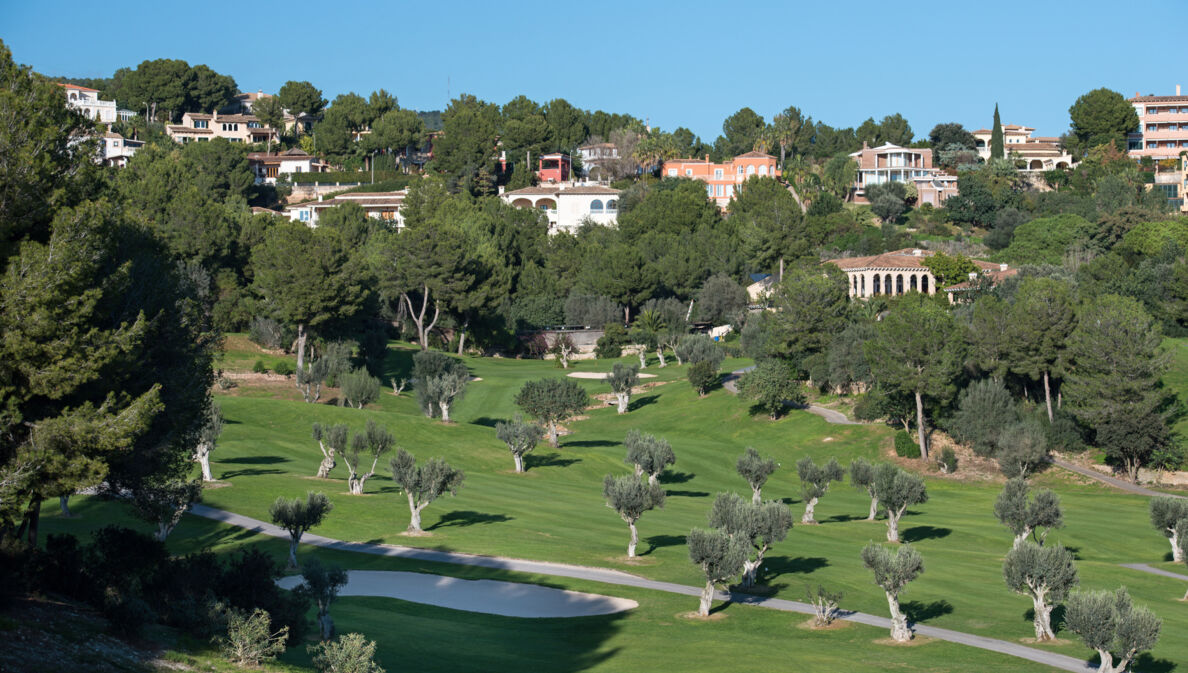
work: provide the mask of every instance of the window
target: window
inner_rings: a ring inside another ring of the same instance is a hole
[[[668,170],[668,176],[673,177],[677,177],[678,173],[677,169],[673,168],[669,169]]]
[[[603,213],[603,204],[601,200],[596,199],[590,202],[590,213]]]
[[[688,177],[692,177],[693,173],[692,169],[688,168],[686,169],[685,170],[685,175]]]
[[[725,196],[732,197],[734,192],[734,185],[725,185]]]
[[[708,185],[706,186],[707,196],[712,198],[714,195],[714,189],[713,185]]]
[[[613,199],[607,201],[606,206],[606,212],[617,212],[617,201]]]
[[[754,175],[755,171],[755,166],[753,165],[748,165],[746,168],[746,172],[747,176]]]
[[[717,185],[716,188],[716,197],[720,197],[724,196],[724,186],[722,185]]]
[[[194,120],[194,128],[203,129],[208,128],[209,121],[203,120]]]
[[[723,169],[715,169],[714,172],[714,177],[719,180],[723,178]]]
[[[265,166],[265,176],[269,178],[276,178],[278,175],[278,166]]]
[[[299,213],[299,217],[302,222],[308,222],[310,219],[310,210],[300,210]]]
[[[767,165],[764,164],[759,166],[759,171],[758,171],[761,176],[767,175],[768,172]]]
[[[741,165],[740,164],[737,168],[737,174],[740,175],[744,175],[745,171],[745,167]]]

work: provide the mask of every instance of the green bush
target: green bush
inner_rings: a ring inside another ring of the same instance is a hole
[[[907,433],[903,431],[900,431],[895,434],[894,441],[895,451],[897,456],[907,458],[919,458],[921,455],[919,446],[913,438]]]
[[[622,356],[622,346],[628,342],[628,334],[624,326],[616,321],[605,324],[603,335],[597,340],[594,352],[598,359],[616,359]]]
[[[688,369],[687,375],[690,383],[700,396],[704,396],[719,380],[719,371],[714,362],[707,360],[702,360],[693,363]]]
[[[257,359],[251,368],[254,373],[266,373],[269,371],[267,367],[262,360]]]
[[[1086,448],[1081,429],[1074,417],[1067,411],[1060,409],[1055,412],[1052,423],[1046,425],[1047,442],[1050,449],[1063,453],[1078,453],[1084,451]]]
[[[943,473],[952,474],[956,472],[958,467],[958,460],[954,451],[950,448],[945,448],[942,452],[941,456],[938,462]]]
[[[294,366],[286,360],[282,360],[273,367],[274,372],[283,376],[291,376],[294,372]]]

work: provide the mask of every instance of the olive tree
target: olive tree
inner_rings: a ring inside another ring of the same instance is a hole
[[[994,509],[997,519],[1009,528],[1014,535],[1013,549],[1018,549],[1028,536],[1034,535],[1036,542],[1042,546],[1050,529],[1063,527],[1063,519],[1058,496],[1052,490],[1044,489],[1036,492],[1033,499],[1029,497],[1029,487],[1026,481],[1021,478],[1014,478],[1007,481],[996,500]]]
[[[1048,437],[1041,420],[1034,418],[1030,418],[1010,425],[1001,431],[1002,445],[996,456],[1002,473],[1009,479],[1026,477],[1048,462]]]
[[[617,409],[619,414],[627,413],[630,399],[633,389],[638,383],[638,366],[627,366],[620,363],[615,363],[612,372],[607,374],[604,380],[609,385],[617,400]]]
[[[777,420],[783,412],[787,402],[802,404],[805,400],[805,395],[791,367],[781,360],[766,359],[759,362],[754,369],[743,375],[738,382],[738,391],[742,397],[754,400],[759,408],[767,411],[771,420]]]
[[[213,481],[210,466],[210,455],[213,451],[223,428],[223,419],[220,406],[215,402],[211,401],[206,410],[204,422],[199,434],[193,457],[194,462],[199,463],[203,482]]]
[[[379,399],[381,384],[378,378],[371,376],[365,368],[361,367],[344,373],[337,378],[342,391],[342,395],[350,406],[361,409],[367,404],[374,402]]]
[[[436,457],[417,467],[414,457],[401,448],[390,462],[394,481],[406,492],[410,514],[410,523],[407,529],[409,533],[418,534],[423,532],[421,525],[421,512],[430,504],[443,494],[456,495],[464,480],[464,473],[443,460]]]
[[[154,536],[156,540],[163,542],[193,504],[201,499],[202,489],[201,482],[178,479],[167,479],[154,481],[146,480],[136,486],[131,495],[133,506],[137,516],[156,526]]]
[[[454,381],[464,376],[469,380],[469,373],[464,363],[439,352],[424,350],[414,354],[412,375],[414,388],[420,408],[427,417],[436,418],[442,414],[437,400],[442,391],[442,385],[438,383],[435,390],[430,390],[430,383],[449,373]]]
[[[889,606],[892,620],[891,635],[892,639],[899,642],[911,641],[913,635],[907,623],[907,615],[900,609],[899,596],[906,586],[923,572],[923,561],[918,552],[909,544],[904,544],[893,554],[887,549],[878,544],[870,543],[862,551],[861,556],[865,567],[873,572],[876,585],[884,590]]]
[[[1003,565],[1003,574],[1006,585],[1016,593],[1029,596],[1033,600],[1035,637],[1038,642],[1056,638],[1051,623],[1051,613],[1056,604],[1064,600],[1079,582],[1072,552],[1060,545],[1043,547],[1028,541],[1008,552]]]
[[[774,459],[761,457],[756,449],[748,447],[736,463],[737,472],[746,480],[752,489],[752,502],[757,504],[762,501],[762,489],[768,478],[779,467]]]
[[[806,456],[797,461],[797,470],[801,483],[801,492],[802,498],[805,502],[805,510],[802,516],[801,523],[806,524],[815,524],[814,509],[820,498],[827,493],[832,482],[844,480],[844,473],[840,465],[833,458],[823,466],[816,465],[810,456]]]
[[[853,487],[865,490],[871,499],[867,521],[874,521],[877,517],[879,501],[876,493],[875,484],[876,467],[864,459],[856,458],[850,464],[850,482]]]
[[[693,365],[702,362],[708,362],[712,364],[715,372],[720,367],[725,357],[725,351],[716,345],[714,341],[708,336],[703,334],[685,335],[674,349],[674,353],[677,358],[679,364]]]
[[[320,463],[317,474],[317,478],[327,478],[330,472],[336,465],[335,455],[344,453],[348,445],[348,426],[344,424],[329,426],[323,426],[317,422],[312,425],[312,438],[318,442],[323,458]]]
[[[645,434],[636,429],[632,429],[628,432],[624,443],[627,450],[625,462],[634,466],[634,473],[637,478],[644,474],[648,475],[648,484],[657,484],[659,476],[667,466],[675,465],[675,455],[668,441],[649,434]]]
[[[506,444],[514,459],[516,473],[524,473],[524,455],[532,451],[543,435],[543,429],[536,425],[525,421],[518,414],[512,422],[499,422],[496,426],[496,435],[498,439]]]
[[[1099,673],[1124,673],[1139,653],[1151,649],[1158,640],[1163,621],[1146,607],[1134,605],[1125,588],[1119,588],[1116,592],[1100,591],[1074,593],[1068,598],[1064,615],[1064,624],[1066,628],[1080,636],[1085,645],[1096,651],[1100,658]]]
[[[1153,526],[1163,535],[1169,539],[1172,550],[1173,561],[1178,562],[1184,561],[1186,557],[1177,530],[1177,523],[1183,520],[1188,520],[1188,499],[1165,496],[1151,498],[1149,505],[1150,520]]]
[[[814,590],[811,586],[806,588],[806,602],[813,606],[814,612],[814,624],[819,627],[827,627],[837,618],[840,600],[844,597],[844,593],[827,590],[823,585],[818,585]]]
[[[875,492],[881,506],[885,509],[887,516],[887,539],[891,542],[899,542],[898,523],[909,505],[927,503],[928,497],[923,479],[919,476],[890,464],[881,464],[876,468],[875,483]]]
[[[323,642],[309,648],[313,655],[312,662],[315,668],[321,673],[386,673],[374,660],[376,647],[375,641],[368,641],[361,633],[347,633],[333,641]]]
[[[687,370],[687,376],[691,385],[698,394],[699,397],[705,397],[708,392],[718,381],[720,376],[717,368],[712,361],[705,360],[691,363]]]
[[[627,557],[634,557],[638,539],[637,522],[644,512],[665,505],[665,493],[657,484],[641,482],[639,478],[632,475],[616,477],[608,474],[603,481],[603,494],[607,506],[616,511],[624,522],[628,524],[631,533]]]
[[[740,573],[747,558],[747,550],[743,541],[719,529],[703,529],[693,528],[687,536],[687,544],[691,561],[700,567],[706,580],[701,593],[698,615],[703,617],[708,616],[714,593],[717,585],[728,581]]]
[[[558,424],[583,411],[590,402],[585,390],[570,378],[547,378],[525,383],[516,396],[515,403],[528,415],[537,419],[546,426],[550,443],[555,448],[558,444]]]
[[[315,558],[308,561],[302,573],[304,582],[296,588],[298,592],[310,598],[316,606],[317,612],[316,619],[319,629],[319,634],[322,641],[328,641],[334,634],[334,624],[329,615],[329,608],[341,589],[349,582],[347,572],[338,566],[322,564]]]
[[[351,442],[350,447],[343,455],[344,459],[349,471],[348,483],[350,494],[355,495],[362,495],[366,481],[375,474],[376,465],[381,457],[391,451],[394,445],[394,437],[384,428],[380,428],[374,421],[369,420],[364,432],[356,434]],[[367,457],[372,457],[372,463],[369,469],[365,472],[360,469],[365,463]]]
[[[714,502],[709,517],[709,524],[745,542],[752,551],[753,557],[748,556],[743,565],[742,586],[752,586],[755,582],[757,573],[767,552],[773,543],[784,540],[793,525],[791,512],[787,506],[777,501],[769,501],[759,504],[748,502],[734,493],[719,493]]]
[[[333,505],[323,493],[308,492],[304,502],[299,497],[289,500],[279,496],[269,509],[272,522],[287,531],[290,536],[289,562],[290,568],[298,568],[296,550],[304,533],[321,523],[329,512],[333,509]]]

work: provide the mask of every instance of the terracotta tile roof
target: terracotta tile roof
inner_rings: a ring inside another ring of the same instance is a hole
[[[64,83],[57,83],[57,85],[66,88],[74,89],[78,90],[98,93],[99,90],[83,86]]]
[[[168,133],[180,133],[199,134],[204,135],[213,134],[212,130],[208,128],[202,129],[189,127],[182,125],[167,125],[166,129]]]
[[[1188,102],[1188,96],[1155,96],[1136,96],[1128,100],[1131,102]]]
[[[566,188],[558,186],[545,187],[541,186],[524,188],[510,192],[505,192],[502,196],[508,197],[515,196],[550,196],[557,197],[565,195],[599,195],[616,196],[620,194],[620,190],[610,188],[597,185],[579,185]]]
[[[934,250],[906,248],[900,250],[885,252],[877,255],[860,257],[841,258],[829,261],[844,270],[851,271],[870,269],[916,269],[925,268],[922,263],[924,259],[935,254]],[[984,271],[1000,270],[1001,266],[995,263],[973,259],[972,262]]]
[[[579,145],[578,150],[598,148],[615,147],[614,143],[606,142],[598,143],[580,146]]]
[[[556,195],[560,190],[555,187],[528,187],[504,193],[503,196],[531,196]]]
[[[603,195],[616,196],[620,194],[620,190],[596,185],[590,185],[586,186],[578,186],[562,190],[559,194],[592,195]]]
[[[123,135],[109,131],[103,134],[103,138],[118,139],[123,139]]]
[[[997,264],[994,269],[984,269],[984,275],[990,278],[992,283],[996,284],[1004,279],[1017,275],[1019,270],[1016,268],[1001,269]],[[972,286],[972,281],[965,281],[942,289],[947,292],[955,292],[968,291]]]
[[[735,159],[742,158],[765,158],[774,159],[775,157],[771,155],[761,152],[756,151],[752,151],[737,156]]]

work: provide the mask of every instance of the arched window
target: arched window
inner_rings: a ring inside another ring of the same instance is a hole
[[[865,274],[858,277],[859,279],[860,292],[859,296],[866,296]]]
[[[918,291],[917,280],[917,276],[914,274],[910,276],[910,291]]]
[[[617,212],[617,201],[613,199],[609,199],[606,204],[606,212]]]
[[[884,293],[889,295],[893,295],[892,277],[890,273],[884,275]]]
[[[603,212],[603,204],[601,200],[595,199],[590,204],[590,213],[599,213]]]
[[[851,292],[852,296],[857,294],[858,288],[858,280],[857,275],[853,275],[855,276],[851,276],[851,286],[852,284]]]
[[[759,175],[763,176],[767,175],[768,171],[767,169],[767,165],[764,164],[759,166],[759,172],[758,170]]]
[[[750,176],[755,174],[755,166],[753,165],[748,165],[746,168],[747,175]]]
[[[880,276],[876,274],[872,279],[872,295],[877,295],[881,293],[881,289]]]
[[[896,294],[900,295],[904,294],[904,278],[902,274],[896,275]]]
[[[926,274],[921,277],[921,292],[928,294],[929,292],[929,278]]]

